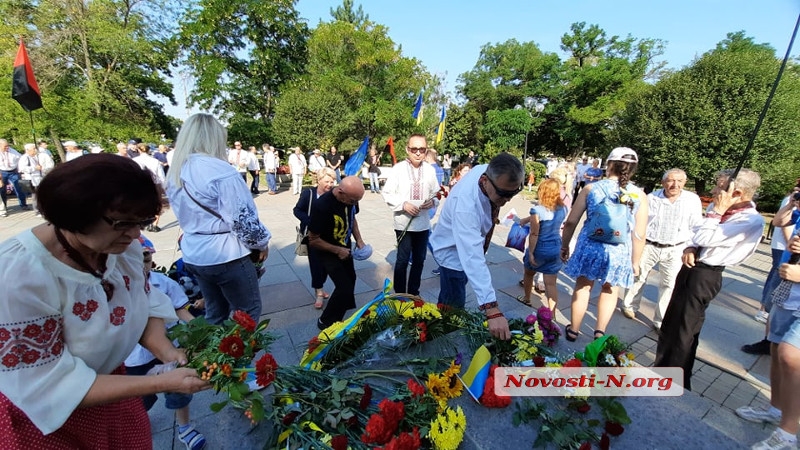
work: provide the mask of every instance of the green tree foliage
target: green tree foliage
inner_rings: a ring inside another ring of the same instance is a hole
[[[664,171],[677,166],[685,170],[699,192],[704,193],[712,186],[714,173],[720,169],[736,167],[742,156],[781,64],[771,47],[764,44],[756,44],[742,33],[732,33],[713,50],[705,54],[691,65],[663,79],[649,90],[639,93],[627,105],[614,131],[615,139],[638,150],[642,162],[636,176],[643,185],[654,186]],[[800,140],[800,126],[795,115],[800,108],[800,79],[795,65],[785,72],[745,166],[758,171],[762,177],[762,207],[773,209],[794,183],[800,168],[796,153]]]
[[[207,0],[196,0],[182,19],[179,37],[180,48],[185,54],[185,61],[195,79],[195,86],[190,97],[190,102],[234,119],[238,116],[259,119],[266,125],[272,117],[274,105],[283,85],[303,73],[306,60],[307,25],[295,9],[296,0],[276,0],[272,1],[250,0],[227,1]]]
[[[349,138],[359,141],[368,135],[382,140],[389,136],[398,137],[413,129],[411,114],[416,96],[421,88],[432,82],[417,59],[404,57],[398,46],[389,38],[387,28],[366,20],[358,26],[348,21],[338,20],[328,23],[322,23],[313,31],[308,43],[308,73],[289,85],[277,105],[273,126],[276,141],[281,145],[300,145],[305,148],[322,147],[339,144]]]
[[[554,106],[560,113],[556,131],[565,147],[559,154],[573,156],[585,152],[602,154],[608,151],[606,132],[632,95],[646,89],[645,79],[657,72],[664,65],[654,63],[655,58],[663,53],[663,43],[658,40],[647,39],[637,40],[629,36],[623,39],[616,36],[607,37],[605,32],[596,25],[587,26],[582,22],[571,25],[572,34],[562,35],[562,50],[569,52],[570,56],[566,63],[562,81],[564,86]]]
[[[369,21],[369,15],[364,13],[362,6],[359,4],[356,10],[353,9],[353,0],[343,0],[342,6],[337,6],[336,9],[331,8],[330,13],[335,21],[341,21],[350,23],[359,28]]]
[[[34,112],[40,138],[46,129],[53,138],[63,137],[79,140],[94,140],[109,148],[113,144],[107,140],[122,140],[133,136],[154,140],[162,133],[170,137],[174,132],[171,122],[154,98],[161,97],[173,102],[172,87],[166,80],[176,50],[170,45],[164,22],[175,15],[168,5],[156,0],[125,1],[113,0],[85,2],[77,0],[15,0],[0,7],[4,20],[0,25],[0,50],[0,78],[6,86],[11,86],[11,68],[18,44],[17,37],[24,35],[46,109]],[[10,137],[27,141],[31,140],[27,115],[12,99],[2,98],[0,102],[0,121],[22,131],[12,132]]]

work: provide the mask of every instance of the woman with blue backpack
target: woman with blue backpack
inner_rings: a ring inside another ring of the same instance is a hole
[[[634,150],[624,147],[614,148],[607,159],[607,178],[586,186],[579,194],[565,223],[562,242],[562,258],[569,259],[564,269],[566,274],[577,279],[572,297],[571,322],[565,329],[565,336],[568,341],[574,341],[578,338],[582,321],[588,306],[591,290],[595,282],[600,282],[602,287],[598,300],[597,322],[594,331],[594,339],[603,336],[617,303],[619,287],[629,288],[633,283],[644,247],[648,215],[647,198],[643,191],[629,182],[638,165],[638,156]],[[575,254],[570,257],[569,243],[585,211],[586,219],[575,246]]]

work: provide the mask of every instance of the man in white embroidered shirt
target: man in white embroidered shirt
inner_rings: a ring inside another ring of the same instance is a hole
[[[659,293],[653,321],[654,328],[659,330],[673,291],[675,280],[682,264],[682,251],[690,241],[692,234],[691,229],[702,220],[702,205],[699,197],[694,193],[683,189],[687,180],[686,174],[683,170],[675,168],[665,172],[662,178],[662,189],[653,192],[648,195],[649,214],[645,246],[641,261],[639,274],[636,278],[633,286],[627,290],[623,300],[622,312],[625,317],[633,319],[641,304],[643,289],[649,274],[655,265],[659,265]]]
[[[438,300],[440,304],[461,308],[465,307],[466,285],[468,280],[476,294],[479,307],[486,315],[490,332],[493,336],[506,340],[510,338],[508,323],[498,307],[485,257],[498,218],[499,208],[505,204],[522,189],[524,171],[521,162],[510,154],[500,153],[487,165],[477,165],[455,185],[441,211],[439,220],[430,238],[434,258],[440,266],[440,292]]]
[[[760,174],[748,169],[741,169],[733,182],[727,183],[735,171],[725,170],[717,173],[716,186],[712,191],[713,207],[694,229],[690,244],[683,252],[683,266],[678,275],[670,302],[664,317],[658,343],[654,367],[681,367],[684,371],[684,389],[691,390],[691,376],[700,334],[705,318],[705,310],[721,289],[724,267],[742,263],[755,252],[762,236],[764,221],[752,200],[760,185]]]
[[[393,281],[395,292],[419,295],[421,280],[431,225],[429,210],[438,206],[438,201],[435,196],[439,189],[439,185],[434,168],[424,160],[428,149],[425,135],[415,134],[409,138],[406,148],[407,160],[396,163],[381,192],[384,199],[393,212],[393,221],[397,242],[397,253],[394,270]],[[409,272],[408,267],[410,259],[412,264]]]

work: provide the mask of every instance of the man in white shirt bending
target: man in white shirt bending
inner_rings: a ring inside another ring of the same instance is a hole
[[[485,255],[490,243],[500,208],[522,190],[524,171],[520,160],[507,153],[500,153],[487,165],[476,165],[455,185],[442,208],[438,222],[431,235],[430,240],[434,257],[440,267],[440,291],[438,303],[462,309],[465,305],[467,280],[475,292],[479,308],[486,316],[490,333],[497,338],[505,340],[511,338],[507,320],[499,309]]]

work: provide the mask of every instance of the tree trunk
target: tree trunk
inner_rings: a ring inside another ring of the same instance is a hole
[[[706,190],[706,181],[703,179],[697,179],[697,177],[694,181],[695,185],[695,191],[698,195],[702,195],[707,193]]]
[[[58,134],[53,128],[50,128],[50,136],[53,141],[54,146],[57,152],[62,163],[66,161],[65,152]]]

